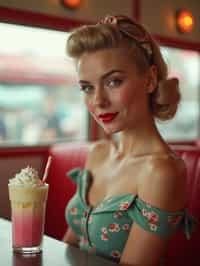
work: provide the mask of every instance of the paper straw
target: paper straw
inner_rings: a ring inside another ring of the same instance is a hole
[[[52,156],[49,156],[48,159],[45,169],[44,174],[42,180],[42,181],[44,184],[47,178],[50,166],[52,160]]]

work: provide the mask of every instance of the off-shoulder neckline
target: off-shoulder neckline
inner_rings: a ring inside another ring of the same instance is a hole
[[[110,200],[114,201],[113,199],[128,198],[126,197],[130,198],[130,203],[133,199],[138,201],[143,205],[145,205],[158,211],[163,211],[170,214],[173,213],[175,213],[180,214],[184,212],[185,208],[181,209],[183,210],[173,211],[163,210],[157,207],[156,207],[140,198],[138,195],[138,194],[129,193],[125,193],[114,195],[104,197],[96,206],[94,206],[89,203],[88,204],[87,198],[88,192],[92,182],[93,176],[90,170],[85,168],[81,169],[79,169],[81,173],[86,173],[86,184],[83,191],[83,198],[84,204],[85,206],[93,211],[94,211],[100,207],[105,201]],[[89,181],[88,179],[89,177]]]

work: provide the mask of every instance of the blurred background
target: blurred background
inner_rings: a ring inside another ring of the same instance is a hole
[[[69,32],[73,27],[87,23],[94,23],[106,14],[116,14],[121,13],[134,18],[144,24],[154,36],[160,44],[161,50],[169,67],[169,76],[179,77],[182,98],[179,109],[174,119],[168,122],[158,122],[157,124],[164,138],[170,141],[192,141],[198,139],[200,135],[200,100],[200,53],[200,39],[199,35],[200,19],[197,10],[200,10],[200,2],[192,0],[190,2],[177,0],[166,3],[158,0],[154,1],[157,7],[156,12],[149,1],[136,1],[128,0],[124,1],[116,0],[102,1],[98,0],[66,1],[53,0],[33,1],[6,1],[0,0],[0,32],[1,36],[0,49],[0,146],[45,145],[49,143],[94,139],[100,138],[103,134],[87,112],[83,103],[82,94],[77,85],[75,69],[72,60],[66,56],[65,47]],[[187,11],[186,24],[191,28],[184,33],[177,27],[177,13],[181,10]]]

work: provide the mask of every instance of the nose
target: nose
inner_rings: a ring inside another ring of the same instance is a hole
[[[109,99],[107,94],[104,90],[103,88],[96,88],[94,96],[94,104],[97,106],[102,107],[106,107],[109,103]]]

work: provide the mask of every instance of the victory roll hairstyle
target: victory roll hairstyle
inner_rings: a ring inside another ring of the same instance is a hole
[[[158,83],[156,88],[150,95],[149,101],[151,110],[154,117],[160,120],[167,120],[171,118],[175,115],[180,100],[180,96],[178,84],[179,84],[178,79],[174,78],[168,79],[168,71],[167,66],[160,51],[159,46],[147,30],[142,25],[127,17],[119,15],[120,16],[107,16],[95,25],[84,25],[72,31],[67,41],[67,52],[69,56],[77,60],[86,52],[93,52],[104,49],[121,48],[125,48],[125,53],[131,54],[133,62],[141,73],[145,73],[151,65],[155,65],[157,69],[157,77]]]

